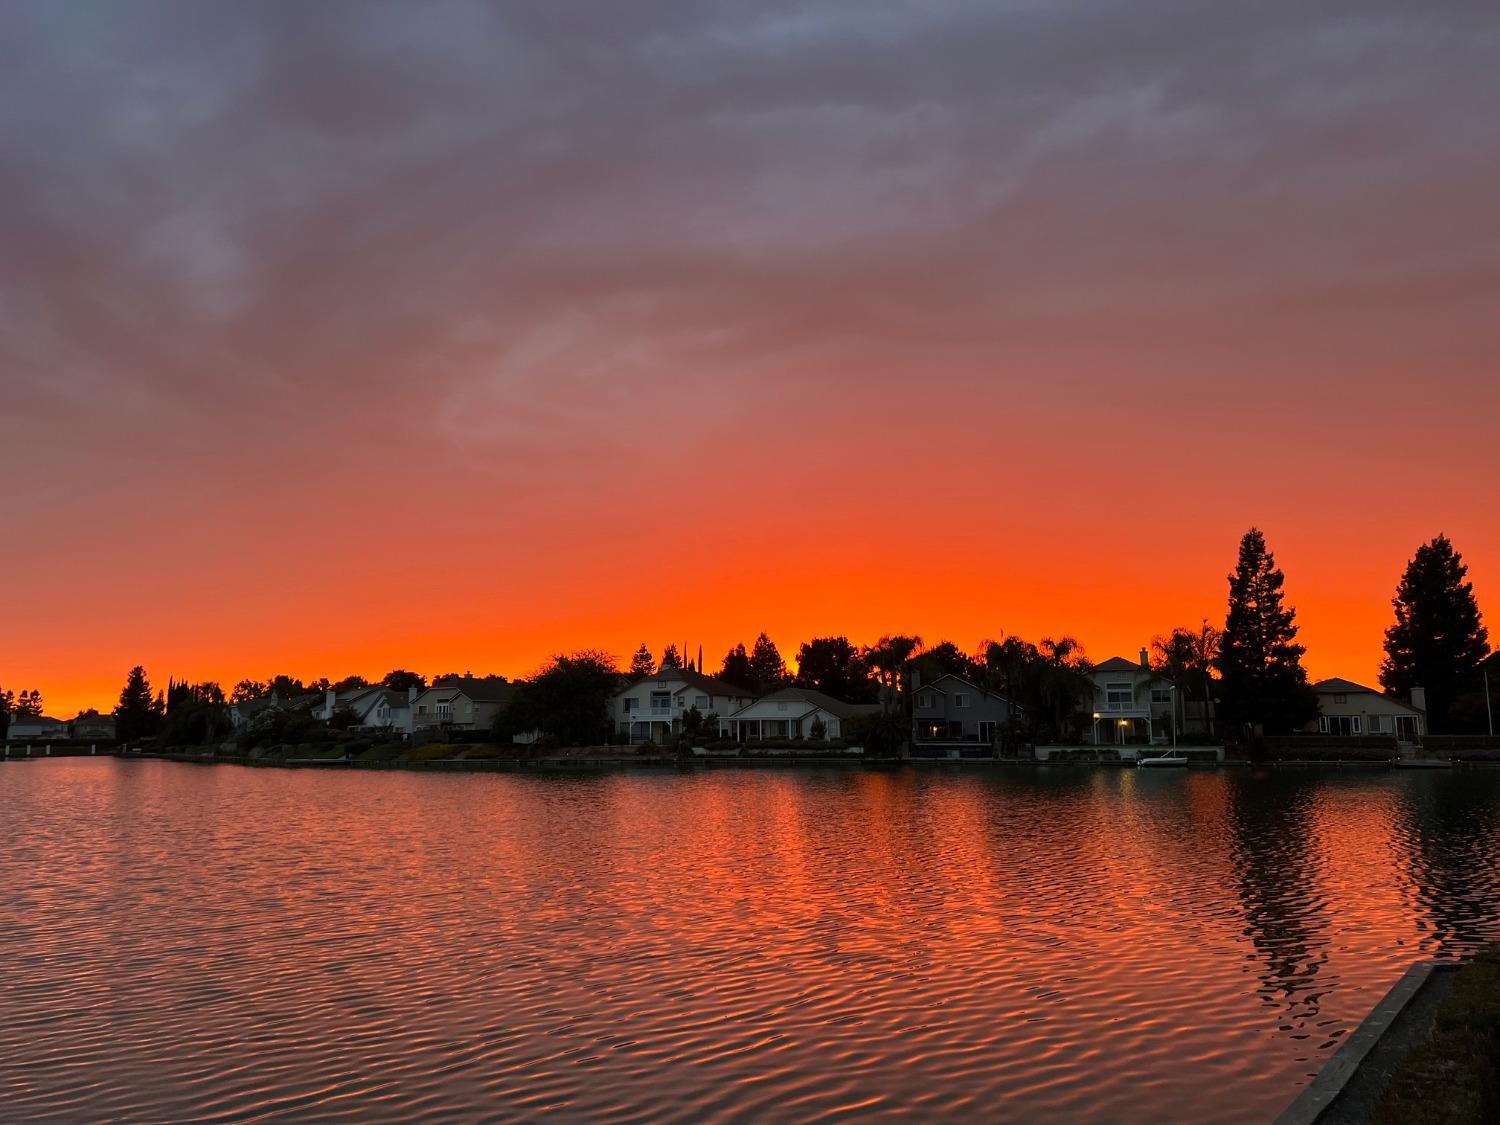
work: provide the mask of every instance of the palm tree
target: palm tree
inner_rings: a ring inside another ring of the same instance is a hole
[[[1187,694],[1194,689],[1203,702],[1204,723],[1211,731],[1212,673],[1219,651],[1221,632],[1204,619],[1199,630],[1177,627],[1168,635],[1155,637],[1152,642],[1152,668],[1154,673],[1175,685],[1182,710],[1182,725],[1186,726],[1185,709]]]
[[[916,635],[883,635],[875,644],[864,649],[861,656],[873,670],[882,687],[882,703],[885,711],[892,711],[905,689],[906,669],[911,660],[922,648],[922,640]]]
[[[1069,635],[1058,638],[1044,638],[1036,648],[1040,658],[1040,693],[1043,703],[1052,711],[1056,732],[1060,736],[1068,725],[1068,719],[1077,709],[1078,701],[1087,697],[1093,689],[1090,673],[1092,667],[1085,654],[1082,644]]]

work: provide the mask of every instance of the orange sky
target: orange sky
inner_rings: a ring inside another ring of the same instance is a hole
[[[1465,554],[1483,608],[1500,589],[1500,527],[1489,491],[1498,471],[1500,166],[1490,110],[1500,92],[1491,7],[1455,4],[1436,14],[1381,0],[1351,14],[1278,4],[1152,10],[1105,3],[1079,13],[894,4],[859,20],[831,2],[773,16],[752,6],[579,6],[577,11],[317,7],[294,17],[256,4],[184,13],[144,4],[132,19],[44,6],[0,12],[0,40],[24,48],[0,74],[17,170],[0,201],[0,476],[8,487],[0,686],[41,689],[53,715],[111,703],[135,662],[155,679],[379,675],[392,667],[525,674],[555,650],[702,644],[714,669],[729,645],[766,629],[788,657],[809,636],[907,631],[969,647],[1000,633],[1077,635],[1091,656],[1131,655],[1155,633],[1221,616],[1239,534],[1259,524],[1287,574],[1312,673],[1374,681],[1394,583],[1417,545],[1441,531]]]

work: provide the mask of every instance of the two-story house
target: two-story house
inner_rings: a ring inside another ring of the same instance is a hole
[[[1150,669],[1147,650],[1142,648],[1136,662],[1120,657],[1113,657],[1094,666],[1091,673],[1094,688],[1091,715],[1090,741],[1096,745],[1147,745],[1171,740],[1175,707],[1175,687]]]
[[[515,694],[515,685],[500,677],[482,677],[464,676],[443,681],[417,693],[409,703],[411,730],[415,738],[445,732],[482,732],[490,729],[499,713]]]
[[[912,696],[912,733],[911,752],[914,757],[958,757],[969,751],[990,755],[997,743],[1003,726],[1018,716],[1018,710],[1008,698],[952,673],[943,675],[926,684],[913,671]]]
[[[649,740],[664,743],[681,730],[684,717],[695,708],[701,717],[715,716],[720,721],[754,701],[754,694],[747,689],[692,671],[674,668],[664,668],[625,687],[612,699],[612,720],[614,729],[633,744]]]

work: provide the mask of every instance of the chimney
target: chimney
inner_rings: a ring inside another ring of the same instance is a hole
[[[921,686],[921,674],[919,669],[913,667],[910,672],[910,678],[911,690],[914,694]]]
[[[1149,670],[1150,666],[1149,655],[1148,651],[1146,647],[1141,647],[1139,651],[1139,661],[1141,668]]]
[[[407,690],[407,698],[408,706],[412,705],[415,701],[418,691],[418,690],[415,684],[410,684]]]
[[[1410,693],[1410,700],[1411,706],[1425,713],[1427,705],[1425,687],[1421,686],[1413,686]]]
[[[325,710],[328,717],[331,717],[336,709],[337,703],[337,696],[335,691],[330,688],[325,692]]]

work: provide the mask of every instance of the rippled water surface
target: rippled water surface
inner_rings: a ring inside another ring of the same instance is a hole
[[[638,1122],[842,1118],[1130,1121],[1271,1119],[1413,959],[1460,953],[1500,934],[1500,773],[958,772],[905,770],[632,772],[583,777],[320,772],[65,758],[0,765],[0,1115],[5,1120],[513,1120],[537,1117]]]

